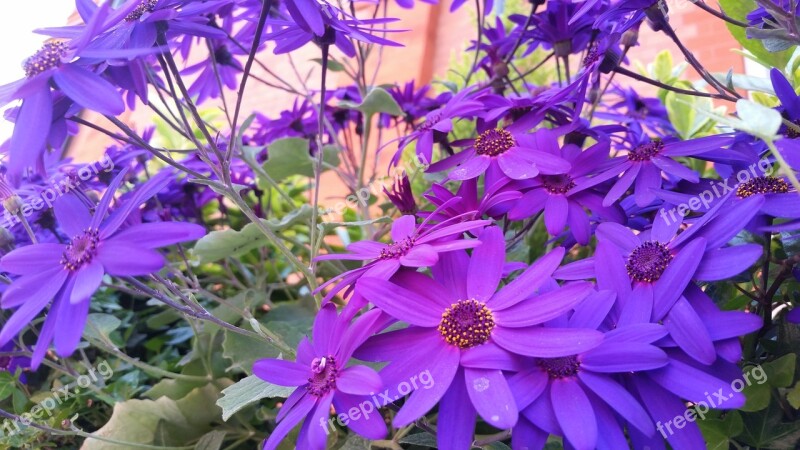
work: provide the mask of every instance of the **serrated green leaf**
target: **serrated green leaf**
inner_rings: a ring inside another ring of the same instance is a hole
[[[427,432],[421,432],[423,433],[411,434],[406,436],[397,441],[401,444],[408,444],[426,447],[431,448],[437,448],[437,441],[435,436]]]
[[[202,262],[212,262],[228,257],[240,256],[255,248],[266,245],[267,239],[255,223],[249,223],[239,231],[229,229],[220,231],[212,231],[197,241],[193,250]],[[306,204],[279,219],[262,220],[262,223],[274,231],[281,231],[297,223],[306,221],[310,218],[313,210],[311,206]]]
[[[300,138],[283,138],[273,142],[267,147],[268,159],[263,165],[263,169],[274,181],[279,182],[288,177],[297,175],[309,177],[313,177],[316,160],[309,154],[309,140]],[[324,166],[335,167],[339,164],[337,148],[326,145],[323,149],[323,158]]]
[[[262,380],[255,375],[251,375],[230,386],[222,391],[222,397],[219,398],[216,403],[222,410],[222,418],[225,422],[234,414],[244,408],[265,398],[276,398],[274,397],[286,398],[293,392],[295,388],[274,385]]]
[[[115,316],[108,314],[93,313],[88,315],[87,320],[87,324],[84,330],[84,336],[90,339],[94,339],[107,342],[111,341],[110,334],[121,326],[121,321]]]

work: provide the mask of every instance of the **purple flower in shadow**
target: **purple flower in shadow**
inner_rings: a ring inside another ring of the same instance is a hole
[[[0,259],[0,270],[19,276],[5,292],[0,303],[3,308],[18,308],[0,330],[0,345],[6,344],[25,327],[53,300],[46,318],[33,354],[32,365],[34,369],[40,364],[51,341],[54,341],[57,353],[66,358],[76,349],[82,334],[92,295],[99,287],[105,274],[116,276],[140,276],[159,271],[165,264],[165,258],[155,249],[180,242],[195,240],[205,234],[205,228],[187,223],[145,223],[122,228],[126,220],[138,207],[165,187],[170,181],[170,176],[158,176],[141,186],[130,198],[107,216],[111,202],[126,172],[122,172],[112,182],[97,206],[93,215],[75,195],[62,196],[55,204],[55,214],[61,229],[71,238],[67,244],[41,243],[16,249]]]
[[[373,311],[365,314],[351,324],[337,315],[335,306],[330,304],[323,307],[317,315],[313,328],[313,339],[303,338],[298,346],[295,362],[278,359],[264,359],[256,361],[253,367],[254,374],[265,381],[282,386],[297,386],[281,408],[277,418],[278,424],[264,444],[264,450],[274,450],[297,424],[303,421],[297,445],[301,449],[326,449],[328,419],[331,403],[337,411],[345,413],[365,401],[372,403],[371,396],[383,389],[381,378],[372,368],[361,365],[347,365],[353,353],[374,331],[375,324],[381,322],[380,311]],[[380,439],[386,435],[386,428],[381,415],[376,413],[371,418],[367,415],[349,420],[348,427],[353,431],[369,439]]]

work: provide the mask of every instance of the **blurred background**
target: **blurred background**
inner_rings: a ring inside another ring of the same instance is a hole
[[[392,33],[391,38],[403,44],[401,48],[385,47],[380,57],[380,70],[375,73],[376,83],[417,81],[417,86],[436,80],[448,79],[448,67],[465,62],[463,51],[476,36],[476,18],[472,8],[462,8],[456,13],[449,13],[449,0],[436,6],[421,2],[411,11],[399,8],[393,0],[389,0],[388,16],[401,19],[390,28],[414,31]],[[3,63],[0,67],[0,85],[23,77],[22,62],[39,48],[45,37],[31,32],[37,28],[62,25],[79,21],[72,0],[27,0],[14,3],[13,13],[0,15],[0,38],[3,43]],[[738,73],[752,73],[757,70],[735,51],[739,46],[719,21],[686,0],[669,1],[671,22],[687,46],[693,49],[700,60],[712,72],[726,72],[731,69]],[[319,57],[317,48],[310,44],[291,58],[272,55],[269,48],[260,55],[271,71],[297,88],[302,89],[302,78],[308,87],[316,88],[319,84],[319,65],[312,60]],[[256,82],[250,82],[243,106],[244,113],[257,111],[268,117],[277,116],[282,109],[289,107],[294,95]],[[677,49],[664,34],[654,32],[643,26],[640,35],[641,46],[630,53],[630,60],[646,65],[664,48],[672,51],[675,63],[684,61]],[[71,153],[79,159],[95,159],[110,142],[105,136],[84,132],[71,142]],[[148,110],[140,108],[124,119],[139,129],[153,124]],[[518,0],[495,1],[498,9],[528,11],[528,3]],[[348,85],[349,81],[341,71],[329,74],[329,87]],[[10,137],[12,126],[3,120],[0,126],[0,141]],[[272,79],[262,68],[256,67],[253,74],[264,79]],[[617,76],[615,81],[623,85],[630,80]],[[360,2],[362,8],[372,10],[372,3]],[[235,101],[235,92],[228,91],[231,101]],[[691,73],[690,78],[699,78]]]

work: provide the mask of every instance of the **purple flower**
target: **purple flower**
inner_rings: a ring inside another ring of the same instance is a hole
[[[313,0],[290,0],[285,3],[286,9],[291,17],[292,21],[272,19],[267,22],[274,28],[272,32],[263,36],[267,40],[276,40],[276,46],[274,50],[276,54],[286,53],[301,47],[310,41],[320,45],[334,45],[346,55],[353,58],[357,52],[350,39],[354,39],[365,43],[390,46],[401,46],[396,42],[377,36],[372,32],[395,32],[399,30],[388,30],[379,26],[398,21],[392,18],[359,19],[339,9],[326,1],[320,2]]]
[[[0,261],[0,270],[19,276],[2,296],[2,308],[18,308],[0,331],[0,345],[6,344],[26,326],[54,299],[41,331],[33,356],[32,367],[37,369],[50,343],[54,340],[57,353],[65,358],[74,351],[82,334],[91,297],[100,285],[105,274],[116,276],[138,276],[156,272],[164,266],[166,259],[155,249],[180,242],[194,240],[204,235],[205,231],[201,226],[185,223],[144,223],[120,229],[132,212],[163,188],[170,180],[169,176],[158,176],[140,187],[129,200],[106,216],[115,193],[125,175],[124,171],[111,183],[92,216],[80,200],[72,195],[63,196],[56,202],[55,211],[59,225],[70,238],[67,244],[44,243],[22,247],[7,254]]]
[[[395,206],[402,215],[412,215],[417,212],[417,208],[410,182],[407,174],[403,173],[402,177],[396,177],[390,192],[384,186],[383,191],[385,194]]]
[[[0,104],[6,104],[13,100],[21,99],[22,103],[16,115],[15,125],[10,143],[10,169],[13,174],[20,175],[29,167],[35,166],[45,148],[57,112],[66,113],[66,109],[56,112],[54,102],[58,99],[51,91],[51,84],[80,106],[107,115],[119,115],[125,110],[122,99],[114,86],[91,68],[81,56],[90,40],[99,29],[108,12],[108,1],[97,9],[81,33],[71,39],[50,39],[40,49],[23,63],[25,78],[0,87]]]
[[[492,128],[482,132],[468,148],[448,158],[430,166],[429,171],[436,172],[457,166],[449,174],[449,178],[457,180],[473,179],[487,172],[487,181],[491,184],[499,181],[499,177],[493,175],[501,173],[512,180],[521,180],[533,178],[540,173],[548,175],[564,174],[570,170],[571,165],[557,153],[543,149],[543,142],[549,138],[549,131],[539,131],[533,134],[523,133],[512,126],[508,128]]]
[[[665,322],[673,340],[693,358],[705,364],[712,364],[717,357],[712,337],[690,301],[685,297],[684,292],[693,280],[708,281],[720,281],[741,273],[755,263],[762,254],[761,246],[754,244],[724,247],[757,212],[762,199],[752,198],[718,214],[719,210],[709,213],[682,233],[676,234],[681,223],[656,218],[651,229],[638,235],[617,223],[602,223],[597,229],[598,244],[594,257],[564,267],[557,276],[564,279],[581,279],[585,277],[576,275],[586,269],[588,278],[597,278],[598,288],[617,292],[619,300],[614,314],[616,326],[623,326],[634,323]]]
[[[471,220],[480,219],[486,216],[498,219],[509,211],[522,196],[517,183],[504,179],[485,189],[481,196],[478,191],[478,178],[462,181],[457,192],[453,194],[441,184],[433,184],[428,192],[424,194],[425,198],[438,208],[434,211],[420,211],[417,215],[424,218],[428,218],[432,223],[443,222],[457,217]],[[456,202],[451,200],[457,197],[461,200]]]
[[[598,143],[585,151],[573,144],[568,144],[560,148],[555,131],[542,129],[536,132],[537,150],[557,156],[570,163],[571,169],[564,174],[541,175],[531,181],[529,190],[508,214],[509,219],[517,220],[533,216],[543,211],[546,229],[551,236],[558,236],[568,223],[572,236],[583,245],[587,244],[591,236],[590,220],[583,208],[589,209],[601,219],[622,222],[625,218],[616,206],[610,207],[602,205],[600,195],[589,189],[608,178],[608,175],[600,176],[592,176],[597,168],[608,160],[608,141]]]
[[[366,342],[354,355],[360,360],[390,362],[380,372],[386,386],[395,394],[397,384],[427,370],[436,384],[430,389],[413,391],[395,417],[393,424],[400,428],[423,416],[439,402],[438,448],[456,449],[467,448],[471,444],[476,413],[495,428],[505,429],[516,425],[518,413],[513,394],[503,372],[520,370],[519,355],[547,358],[563,357],[587,351],[600,343],[603,334],[591,329],[567,329],[536,326],[560,316],[570,310],[590,294],[592,287],[589,283],[573,283],[535,295],[541,288],[551,281],[550,276],[564,256],[563,247],[555,250],[542,258],[498,291],[505,263],[505,243],[499,227],[484,229],[479,238],[482,243],[469,258],[463,250],[444,254],[432,269],[433,278],[416,272],[403,272],[392,282],[366,277],[357,282],[356,291],[390,316],[411,326],[377,335]]]
[[[416,140],[416,153],[424,162],[428,163],[432,162],[433,146],[435,142],[445,142],[447,135],[452,129],[454,120],[476,116],[484,107],[482,103],[473,99],[473,89],[464,89],[453,97],[442,107],[427,114],[425,121],[421,124],[411,133],[400,139],[397,151],[391,162],[396,165],[399,160],[403,149]]]
[[[348,322],[337,316],[335,306],[328,304],[318,312],[313,328],[313,341],[303,337],[297,349],[297,360],[293,362],[277,359],[264,359],[256,361],[253,367],[254,374],[265,381],[282,386],[298,386],[287,399],[277,417],[278,424],[264,444],[264,450],[274,450],[297,423],[304,421],[296,447],[306,449],[325,449],[329,425],[327,421],[331,405],[338,411],[345,412],[357,407],[362,401],[373,402],[370,397],[382,389],[381,377],[371,368],[361,365],[347,365],[353,353],[370,334],[381,313],[376,311],[365,314],[348,327]],[[351,430],[369,439],[380,439],[386,435],[386,428],[381,415],[376,413],[371,417],[366,416],[348,421],[348,426]]]
[[[699,174],[673,159],[677,157],[713,158],[719,151],[733,142],[733,136],[721,135],[711,136],[683,141],[652,138],[643,133],[630,132],[621,148],[628,154],[614,159],[613,165],[599,176],[603,177],[612,173],[623,174],[609,190],[603,201],[603,205],[607,206],[612,204],[625,194],[630,187],[634,185],[634,197],[638,206],[643,207],[650,205],[656,198],[656,190],[661,188],[663,183],[663,174],[696,183],[699,181]]]
[[[475,231],[489,225],[491,221],[481,220],[461,221],[460,218],[428,226],[427,221],[417,226],[415,216],[405,215],[396,220],[392,226],[391,233],[392,242],[387,244],[379,242],[366,240],[353,243],[346,247],[350,254],[333,254],[318,256],[315,261],[338,260],[372,261],[362,267],[346,272],[329,280],[317,289],[321,290],[335,282],[339,282],[326,297],[327,301],[340,291],[362,277],[370,277],[388,280],[402,267],[417,268],[434,266],[443,253],[480,246],[480,241],[459,239],[465,232]],[[366,304],[362,297],[355,295],[348,304],[348,311],[356,311]],[[452,203],[460,200],[456,198]]]
[[[603,341],[599,346],[577,354],[554,358],[538,358],[529,363],[527,368],[513,375],[508,381],[523,415],[512,433],[514,449],[528,444],[530,448],[540,448],[549,434],[563,435],[574,449],[604,448],[601,444],[610,438],[622,436],[623,447],[627,448],[622,427],[618,422],[618,416],[646,436],[654,436],[656,428],[643,406],[620,382],[618,375],[662,368],[668,363],[667,354],[651,343],[667,334],[665,327],[655,324],[646,324],[611,329],[605,332]],[[615,294],[609,290],[594,293],[576,307],[571,317],[563,316],[552,321],[548,324],[564,328],[602,329],[605,318],[615,303]],[[608,444],[605,448],[623,448]]]

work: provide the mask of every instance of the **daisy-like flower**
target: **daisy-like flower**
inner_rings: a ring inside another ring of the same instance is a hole
[[[19,276],[3,294],[1,304],[3,308],[18,308],[0,330],[0,345],[6,344],[25,327],[53,300],[36,345],[32,360],[32,367],[37,369],[50,343],[54,341],[57,354],[68,357],[77,346],[83,331],[91,297],[98,288],[105,274],[116,276],[140,276],[159,271],[165,264],[165,258],[155,249],[181,242],[195,240],[206,234],[203,227],[187,223],[145,223],[121,228],[130,214],[169,183],[170,176],[156,176],[142,186],[122,205],[106,216],[117,189],[127,171],[123,171],[111,182],[92,216],[78,197],[71,195],[62,196],[55,204],[55,214],[61,229],[71,238],[67,244],[41,243],[16,249],[0,259],[0,270]]]
[[[462,251],[447,253],[432,270],[433,278],[416,272],[402,272],[394,282],[366,277],[357,282],[356,291],[385,313],[411,326],[377,335],[366,342],[354,355],[361,360],[390,362],[380,373],[386,387],[392,388],[412,376],[428,370],[435,384],[431,389],[414,391],[394,418],[394,426],[401,427],[413,422],[439,403],[438,430],[438,448],[455,449],[469,448],[472,439],[475,419],[478,414],[489,424],[500,429],[512,428],[517,422],[518,410],[504,372],[520,370],[518,354],[546,358],[564,357],[587,351],[601,343],[602,334],[592,329],[567,329],[536,326],[562,315],[584,300],[593,291],[590,283],[574,283],[537,295],[537,291],[547,283],[564,255],[563,247],[552,251],[498,291],[505,261],[505,243],[500,228],[490,227],[479,236],[482,243],[469,257]]]
[[[433,184],[428,192],[424,194],[425,198],[438,208],[434,212],[422,211],[417,214],[421,217],[428,218],[434,223],[447,221],[452,218],[480,219],[486,216],[497,219],[507,213],[522,196],[517,184],[507,179],[502,179],[479,194],[478,183],[478,178],[461,181],[458,191],[454,194],[441,184]],[[456,197],[460,197],[461,201],[455,202],[450,201]],[[450,205],[442,209],[441,205]]]
[[[454,96],[442,107],[427,114],[424,122],[417,127],[413,132],[400,139],[397,151],[392,160],[394,166],[399,162],[403,149],[416,140],[416,153],[423,161],[428,163],[432,162],[433,146],[434,142],[443,142],[453,127],[454,120],[476,116],[484,109],[484,105],[479,101],[473,99],[475,92],[467,87]]]
[[[627,152],[625,156],[615,158],[613,165],[598,176],[604,177],[610,174],[622,174],[608,191],[603,201],[603,205],[608,206],[613,204],[628,191],[629,187],[634,186],[634,195],[637,206],[646,207],[656,200],[656,190],[661,189],[665,174],[694,183],[699,182],[699,174],[693,170],[676,161],[676,157],[693,157],[701,159],[714,159],[714,152],[733,143],[733,136],[719,135],[711,136],[684,141],[652,138],[641,132],[629,132],[621,148]]]
[[[558,154],[542,149],[542,134],[549,134],[551,131],[540,131],[531,135],[518,130],[513,125],[508,128],[491,128],[480,133],[471,146],[455,155],[431,165],[428,171],[435,172],[453,168],[448,175],[450,179],[461,180],[473,179],[487,172],[487,182],[493,184],[499,180],[500,173],[513,180],[523,180],[533,178],[540,173],[549,175],[564,174],[570,170],[571,164]]]
[[[617,448],[627,447],[622,426],[618,422],[617,415],[647,437],[656,433],[655,425],[637,399],[619,382],[618,375],[661,368],[668,363],[667,354],[650,343],[667,335],[667,329],[657,324],[645,324],[606,330],[603,342],[598,346],[585,352],[556,358],[538,358],[529,362],[527,368],[513,375],[509,381],[523,416],[512,432],[513,448],[542,448],[549,434],[562,435],[574,449]],[[603,330],[606,317],[614,305],[615,293],[608,291],[594,293],[576,307],[572,316],[563,316],[549,322],[547,326]],[[615,443],[622,442],[622,447],[606,445],[610,440]]]
[[[267,382],[282,386],[297,386],[281,408],[277,418],[278,424],[264,443],[263,450],[274,450],[299,422],[303,422],[297,444],[297,449],[321,450],[326,448],[326,438],[329,431],[328,415],[332,404],[338,412],[347,412],[364,401],[372,403],[371,397],[382,389],[381,377],[372,369],[362,365],[347,365],[354,351],[371,334],[376,323],[380,321],[380,311],[372,311],[358,318],[352,325],[337,314],[334,305],[330,304],[323,307],[318,313],[313,326],[313,341],[304,336],[298,346],[295,362],[277,359],[264,359],[254,362],[253,373]],[[377,413],[371,416],[360,416],[349,421],[348,426],[351,430],[369,439],[380,439],[386,435],[386,428],[381,415]]]
[[[388,244],[369,240],[358,241],[349,245],[346,249],[351,253],[343,254],[331,254],[318,256],[315,261],[341,260],[371,261],[362,267],[343,273],[321,285],[318,290],[324,289],[333,283],[339,282],[326,297],[326,301],[363,276],[388,280],[402,267],[417,268],[434,266],[442,253],[472,248],[481,244],[479,240],[458,239],[465,233],[484,228],[492,223],[487,220],[477,220],[461,221],[462,217],[456,217],[449,221],[428,226],[428,219],[417,226],[415,216],[405,214],[392,224],[391,235],[392,242]],[[348,308],[360,309],[365,303],[359,296],[355,296],[348,304]],[[454,198],[443,207],[458,202],[461,198]]]
[[[588,268],[588,278],[597,278],[598,288],[616,291],[620,300],[614,316],[617,326],[664,321],[673,340],[692,357],[705,364],[712,364],[717,357],[711,334],[690,301],[685,298],[684,292],[693,280],[706,281],[724,280],[740,273],[756,262],[762,253],[761,246],[754,244],[724,247],[751,220],[758,210],[763,199],[753,198],[726,209],[721,213],[716,209],[678,235],[681,222],[668,222],[657,217],[651,230],[637,234],[620,224],[606,223],[599,225],[596,233],[598,241],[595,257],[564,267],[558,276],[565,279],[584,278],[569,276]]]
[[[512,221],[531,217],[543,211],[546,229],[550,235],[557,236],[562,232],[567,224],[573,237],[583,245],[587,244],[591,236],[590,220],[584,208],[588,209],[602,220],[618,222],[624,221],[624,216],[617,206],[603,206],[600,195],[589,189],[608,178],[608,173],[593,177],[596,168],[607,162],[608,150],[608,141],[598,143],[584,151],[572,143],[560,148],[555,132],[548,130],[540,130],[535,134],[539,151],[546,152],[560,157],[570,163],[571,168],[567,173],[548,175],[541,175],[531,180],[530,189],[507,215]]]

